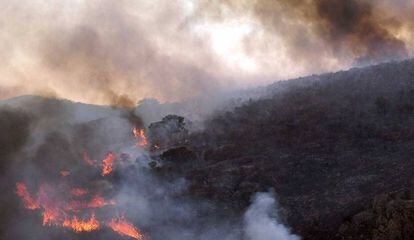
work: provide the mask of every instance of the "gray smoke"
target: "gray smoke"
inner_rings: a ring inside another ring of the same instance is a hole
[[[247,240],[275,240],[273,239],[282,240],[299,240],[300,237],[291,233],[289,229],[284,225],[278,221],[276,201],[274,197],[271,193],[257,193],[253,199],[254,199],[248,210],[246,212],[244,216],[245,231]]]
[[[373,63],[412,56],[414,47],[412,10],[414,5],[410,0],[390,1],[386,0],[368,1],[346,0],[273,1],[267,0],[248,1],[244,0],[208,1],[204,0],[176,1],[145,0],[99,1],[95,0],[81,1],[1,0],[0,5],[0,25],[2,29],[0,36],[0,99],[23,94],[37,94],[67,98],[78,101],[103,104],[110,104],[130,107],[140,99],[154,97],[164,101],[176,101],[200,95],[207,96],[225,90],[255,85],[286,78],[347,68],[357,63]]]
[[[265,240],[271,236],[278,237],[283,236],[290,240],[299,239],[293,235],[279,222],[270,216],[276,213],[274,202],[269,194],[259,194],[254,199],[252,204],[243,217],[243,213],[224,210],[220,204],[204,199],[195,199],[187,193],[187,181],[178,175],[161,174],[147,164],[155,160],[147,151],[136,146],[131,130],[134,125],[121,114],[101,117],[86,121],[72,116],[83,111],[73,111],[66,103],[56,100],[45,100],[33,105],[35,113],[21,107],[2,111],[0,127],[11,140],[2,153],[2,176],[1,187],[7,193],[0,196],[0,209],[4,214],[1,220],[0,239],[115,239],[119,236],[104,228],[95,232],[77,234],[67,229],[42,226],[40,211],[24,209],[21,200],[14,193],[16,182],[21,181],[27,184],[30,193],[35,194],[40,184],[47,183],[58,185],[61,181],[60,170],[69,170],[72,174],[65,178],[65,183],[75,187],[84,186],[105,192],[117,201],[117,205],[96,211],[101,218],[110,218],[124,212],[126,218],[140,228],[150,239],[211,240],[215,239],[234,240],[244,239],[249,240]],[[114,174],[104,178],[100,177],[99,170],[90,169],[82,159],[82,153],[87,150],[91,159],[101,159],[109,151],[117,152]],[[67,197],[67,193],[63,192],[61,197]],[[2,142],[8,143],[5,137]]]

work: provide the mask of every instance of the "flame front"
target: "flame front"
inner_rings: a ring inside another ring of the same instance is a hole
[[[23,200],[24,207],[32,210],[40,208],[40,204],[39,204],[38,200],[33,199],[33,197],[29,194],[27,190],[27,186],[23,183],[19,182],[17,183],[16,184],[16,194],[22,198]]]
[[[76,232],[87,232],[100,229],[101,225],[101,221],[99,221],[94,212],[92,212],[89,219],[83,219],[78,216],[83,210],[100,208],[109,205],[116,205],[116,201],[114,199],[106,200],[98,193],[93,196],[90,200],[70,200],[59,197],[62,192],[59,192],[59,185],[55,186],[46,184],[42,184],[37,194],[37,198],[36,200],[27,192],[27,186],[23,183],[18,182],[16,185],[16,194],[22,198],[25,208],[33,210],[43,208],[42,217],[43,217],[42,224],[45,226],[57,226],[69,228]],[[121,217],[112,219],[105,225],[120,234],[138,239],[143,239],[143,234],[132,224]],[[89,190],[85,188],[72,188],[70,192],[73,198],[84,197],[89,194]]]
[[[86,163],[90,166],[93,166],[97,164],[97,160],[94,160],[90,159],[90,158],[87,152],[85,150],[83,153],[83,158]]]
[[[65,207],[65,209],[69,211],[73,210],[77,210],[95,208],[100,208],[109,205],[115,205],[116,203],[116,201],[112,199],[108,201],[107,201],[102,197],[98,194],[96,194],[91,200],[87,201],[83,201],[73,200],[67,203]]]
[[[144,235],[132,224],[124,219],[123,216],[121,216],[111,220],[111,221],[107,223],[107,226],[113,230],[121,235],[123,235],[131,237],[140,240],[138,239],[143,239]]]
[[[44,183],[40,184],[37,194],[33,197],[29,192],[27,186],[21,182],[16,182],[16,194],[22,199],[24,207],[31,210],[40,209],[42,217],[42,225],[47,226],[63,227],[71,229],[75,232],[88,232],[100,229],[103,225],[121,235],[128,236],[137,239],[143,239],[144,235],[131,223],[127,221],[122,217],[116,218],[106,218],[107,213],[103,214],[104,219],[99,219],[99,209],[108,206],[118,204],[114,199],[105,199],[100,193],[89,188],[81,187],[69,187],[71,181],[67,181],[64,177],[71,175],[72,173],[66,170],[60,170],[61,178],[59,183]],[[112,172],[114,168],[114,163],[116,156],[115,152],[109,152],[102,161],[100,166],[96,160],[91,160],[86,152],[83,152],[83,158],[87,165],[94,168],[101,167],[100,177],[104,177]],[[143,134],[142,143],[146,143],[146,141],[143,130],[137,131],[138,134]],[[89,218],[83,218],[87,212],[90,212]]]
[[[77,196],[82,196],[88,194],[88,190],[84,188],[72,188],[70,192],[72,195]]]
[[[43,220],[42,224],[45,226],[60,225],[59,222],[59,220],[61,216],[59,209],[47,207],[48,206],[44,206],[43,219]]]
[[[84,232],[84,231],[88,232],[96,230],[100,228],[100,223],[96,218],[95,214],[93,213],[92,212],[90,219],[84,220],[85,219],[80,219],[76,216],[73,216],[72,219],[65,219],[62,226],[65,227],[73,229],[76,232]]]
[[[61,172],[60,170],[60,174],[62,177],[66,177],[70,175],[70,171],[62,170]]]
[[[147,139],[145,135],[144,129],[140,129],[135,127],[133,129],[133,133],[136,140],[136,145],[142,147],[147,145],[148,143]]]
[[[104,176],[105,176],[112,172],[113,170],[113,163],[116,156],[116,154],[112,152],[108,153],[104,160],[102,162],[102,171],[101,175]]]

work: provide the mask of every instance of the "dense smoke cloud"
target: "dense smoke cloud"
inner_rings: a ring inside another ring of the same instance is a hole
[[[0,99],[21,94],[38,94],[68,98],[78,101],[126,106],[131,106],[144,97],[154,97],[164,101],[180,100],[198,95],[214,93],[224,89],[247,86],[302,75],[337,70],[355,65],[379,62],[411,56],[414,48],[412,12],[414,7],[410,0],[389,1],[385,0],[368,1],[314,0],[277,1],[263,0],[254,1],[240,0],[214,1],[195,0],[159,1],[50,1],[19,1],[5,0],[0,3],[1,44],[0,85]]]
[[[412,17],[406,13],[407,9],[413,9],[413,3],[404,0],[395,2],[384,0],[371,1],[367,0],[343,0],[283,0],[279,1],[263,0],[256,1],[230,0],[225,2],[229,9],[235,9],[240,12],[250,12],[256,20],[260,21],[263,27],[267,29],[271,37],[280,36],[287,55],[300,61],[306,61],[310,66],[312,61],[316,61],[315,71],[325,61],[337,61],[345,65],[353,63],[375,63],[395,59],[406,58],[412,51]],[[213,7],[220,4],[216,0],[214,3],[206,2],[221,18],[226,14],[222,7]],[[263,50],[259,47],[251,49]]]

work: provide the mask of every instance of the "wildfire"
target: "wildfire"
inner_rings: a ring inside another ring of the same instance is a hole
[[[62,218],[62,215],[64,215],[64,213],[60,208],[61,202],[56,200],[51,197],[55,195],[55,188],[49,185],[43,184],[42,184],[37,194],[39,200],[38,200],[41,206],[44,210],[42,214],[43,218],[43,225],[45,226],[60,225],[59,222]]]
[[[78,201],[76,200],[68,202],[65,207],[66,210],[76,210],[92,208],[98,208],[103,207],[109,205],[115,205],[116,203],[116,201],[112,199],[108,201],[107,201],[102,197],[98,194],[96,194],[91,200],[87,201]]]
[[[144,129],[140,129],[135,127],[133,129],[133,133],[136,140],[136,145],[142,147],[147,145],[148,143],[147,139],[145,135]]]
[[[108,227],[119,234],[131,237],[137,239],[143,239],[144,235],[131,223],[123,219],[123,217],[98,219],[94,212],[101,208],[111,205],[115,205],[118,203],[113,199],[105,199],[100,193],[84,187],[69,187],[70,181],[65,181],[61,178],[61,183],[43,183],[41,184],[35,197],[29,193],[25,184],[21,182],[16,182],[16,194],[22,199],[24,207],[31,210],[40,209],[42,217],[42,224],[45,226],[51,226],[62,227],[71,229],[75,232],[88,232],[100,229],[103,226]],[[87,165],[95,168],[99,166],[102,170],[100,174],[103,177],[111,173],[114,168],[114,163],[116,156],[115,152],[110,152],[105,156],[100,165],[97,160],[93,160],[88,156],[87,152],[83,152],[83,158]],[[134,129],[134,134],[140,141],[141,146],[146,145],[147,141],[142,129]],[[71,176],[71,172],[66,170],[60,170],[61,177]],[[88,212],[90,212],[89,218],[84,218]]]
[[[87,203],[87,207],[90,208],[97,208],[108,205],[115,205],[116,203],[116,201],[112,199],[108,201],[104,201],[106,200],[98,194],[92,200]]]
[[[102,162],[102,171],[101,175],[104,176],[105,176],[112,172],[113,168],[113,162],[116,156],[116,154],[112,152],[111,152],[107,154],[107,155]]]
[[[70,175],[70,171],[62,170],[61,172],[60,170],[60,175],[63,177],[69,176]]]
[[[83,153],[83,158],[86,163],[90,166],[93,166],[97,164],[97,160],[94,160],[90,159],[90,158],[87,152],[85,150]]]
[[[59,223],[60,215],[61,215],[59,210],[54,208],[49,208],[48,206],[44,206],[43,218],[43,222],[42,222],[44,226],[59,225]]]
[[[72,195],[80,197],[78,196],[81,196],[86,195],[88,192],[88,190],[84,188],[72,188],[70,192]]]
[[[73,216],[72,219],[65,219],[63,222],[62,226],[65,227],[73,229],[76,232],[81,232],[86,231],[88,232],[96,230],[100,228],[100,223],[96,218],[94,213],[92,213],[90,219],[84,220],[85,219],[80,219],[76,216]]]
[[[27,186],[23,183],[20,182],[16,183],[16,194],[22,198],[23,200],[24,207],[32,210],[40,208],[40,205],[38,200],[33,199],[33,197],[29,194],[27,190]]]
[[[89,219],[83,219],[76,215],[83,212],[82,210],[100,208],[109,205],[116,205],[116,201],[114,199],[106,200],[98,193],[89,200],[72,200],[68,202],[67,199],[56,197],[61,193],[57,187],[52,185],[42,184],[39,189],[36,200],[28,193],[26,185],[23,183],[18,182],[16,185],[16,194],[23,199],[24,207],[31,210],[43,208],[42,217],[42,224],[45,226],[59,226],[69,228],[76,232],[92,231],[97,230],[101,227],[101,223],[97,218],[94,212],[92,212]],[[111,219],[106,225],[117,233],[138,239],[142,239],[143,236],[136,227],[122,218]],[[85,188],[73,188],[69,191],[75,198],[89,194],[89,190]]]
[[[113,230],[121,235],[123,235],[131,237],[137,239],[143,239],[144,235],[132,224],[124,219],[123,216],[119,216],[121,217],[113,218],[109,223],[108,221],[107,226]]]

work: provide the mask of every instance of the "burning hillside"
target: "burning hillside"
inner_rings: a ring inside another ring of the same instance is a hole
[[[414,0],[148,0],[0,0],[0,190],[0,240],[90,240],[111,239],[162,240],[340,240],[401,240],[414,239],[414,218],[412,201],[414,189],[414,79]]]
[[[393,233],[410,239],[412,231],[401,226],[412,223],[410,216],[399,214],[410,209],[412,172],[413,107],[413,61],[404,61],[348,71],[281,82],[262,90],[262,98],[239,103],[235,107],[216,112],[200,126],[186,118],[175,115],[159,116],[157,121],[144,124],[135,113],[146,114],[142,109],[111,109],[110,114],[76,122],[67,104],[54,99],[36,106],[32,112],[9,106],[3,108],[0,117],[0,129],[8,135],[2,141],[2,188],[8,190],[0,197],[3,216],[0,226],[0,238],[5,239],[168,239],[191,240],[195,239],[258,240],[280,239],[297,240],[299,235],[306,239],[362,239],[367,238],[392,239]],[[378,221],[391,211],[392,215],[389,221]],[[278,209],[274,196],[281,202]],[[291,230],[281,223],[292,225]],[[385,232],[375,231],[385,227]],[[361,221],[365,227],[358,226]]]
[[[124,219],[124,215],[118,216],[114,216],[109,219],[104,218],[100,212],[108,212],[107,207],[116,208],[116,200],[112,199],[105,199],[97,189],[90,189],[90,182],[80,183],[82,187],[70,186],[74,183],[66,179],[71,178],[72,173],[69,171],[61,170],[61,178],[58,182],[48,183],[42,183],[39,188],[36,194],[30,194],[25,183],[21,182],[16,182],[16,194],[20,197],[25,208],[31,210],[39,210],[42,216],[42,226],[48,226],[68,228],[76,232],[87,232],[96,231],[105,226],[117,233],[136,239],[143,239],[144,237],[140,230],[131,223]],[[83,155],[85,162],[83,167],[88,168],[101,167],[101,177],[106,177],[113,172],[116,164],[116,154],[113,152],[108,152],[102,161],[91,160],[85,151]],[[144,131],[134,128],[134,136],[136,138],[135,132],[139,132],[141,138],[145,139]],[[145,146],[147,143],[140,142],[139,146]],[[116,211],[127,211],[121,209]]]
[[[7,205],[14,205],[16,210],[8,213],[9,218],[4,218],[6,229],[1,229],[0,233],[8,239],[27,239],[35,234],[40,239],[48,238],[71,239],[192,239],[196,238],[215,239],[221,235],[231,240],[239,239],[248,231],[258,231],[258,226],[244,227],[253,223],[244,223],[242,214],[236,211],[223,209],[220,205],[206,199],[194,199],[187,193],[188,183],[180,174],[171,174],[157,170],[166,165],[157,157],[163,152],[174,146],[184,143],[188,135],[184,119],[177,116],[167,116],[163,121],[149,126],[147,130],[137,125],[125,114],[120,114],[114,117],[66,125],[62,128],[62,122],[57,129],[53,125],[36,126],[38,122],[32,122],[30,127],[38,128],[35,134],[31,136],[24,150],[15,155],[16,162],[9,164],[8,179],[5,183],[13,194],[3,198]],[[276,232],[277,221],[271,219],[275,205],[272,203],[264,209],[259,209],[252,211],[270,224],[269,228]],[[281,225],[284,230],[283,236],[289,239],[298,239]],[[24,231],[18,231],[19,226],[32,226]],[[260,197],[273,199],[270,193]]]

